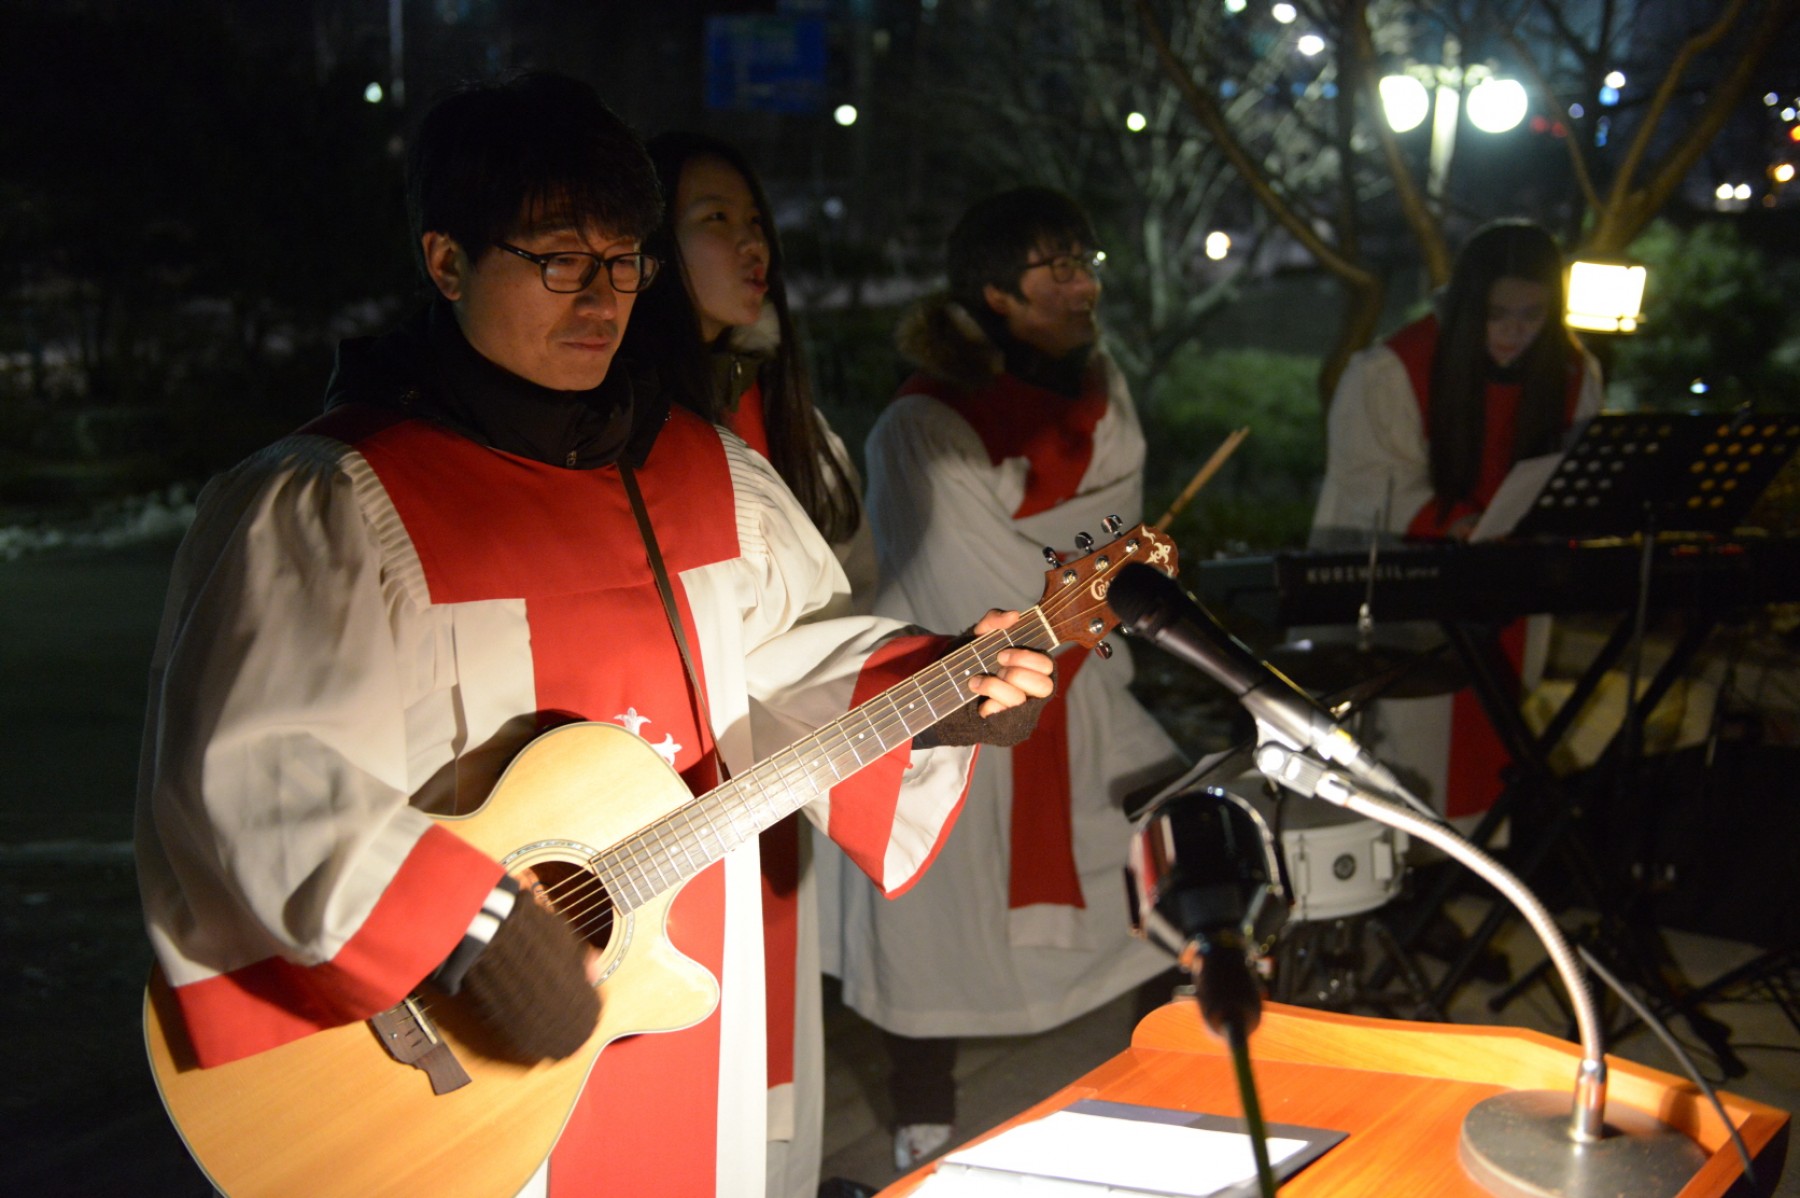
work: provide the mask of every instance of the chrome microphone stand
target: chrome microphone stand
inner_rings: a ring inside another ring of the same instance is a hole
[[[1554,1091],[1507,1092],[1485,1100],[1471,1109],[1463,1124],[1459,1153],[1470,1175],[1494,1194],[1589,1198],[1627,1194],[1640,1198],[1673,1198],[1703,1165],[1706,1155],[1694,1141],[1648,1114],[1619,1106],[1608,1113],[1606,1102],[1607,1075],[1599,1016],[1584,975],[1560,928],[1537,897],[1511,872],[1452,829],[1417,814],[1344,771],[1293,747],[1259,723],[1258,770],[1279,784],[1406,832],[1436,847],[1487,881],[1517,908],[1540,938],[1572,1000],[1582,1053],[1570,1104],[1570,1096]]]

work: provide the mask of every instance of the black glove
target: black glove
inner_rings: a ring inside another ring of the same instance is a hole
[[[943,746],[968,746],[982,744],[1009,747],[1021,743],[1031,735],[1049,698],[1028,697],[1021,705],[984,717],[978,713],[982,697],[976,696],[970,702],[913,738],[913,746],[922,750]],[[966,633],[947,646],[945,657],[974,641],[973,633]],[[1053,664],[1052,682],[1056,677]]]
[[[463,977],[460,990],[467,995],[472,1013],[493,1036],[503,1058],[526,1064],[566,1058],[581,1048],[596,1027],[601,1006],[598,993],[585,976],[585,946],[563,919],[522,895]]]
[[[981,701],[979,697],[913,738],[914,747],[924,749],[946,746],[967,746],[981,744],[1009,747],[1024,742],[1034,731],[1042,710],[1048,699],[1030,698],[1017,707],[1004,710],[989,717],[982,717],[978,710]]]

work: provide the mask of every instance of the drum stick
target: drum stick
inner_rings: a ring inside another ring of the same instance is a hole
[[[1247,425],[1231,432],[1199,470],[1154,526],[1155,531],[1165,531],[1174,518],[1181,512],[1231,455],[1250,431]]]

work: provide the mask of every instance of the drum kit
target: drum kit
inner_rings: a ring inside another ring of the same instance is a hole
[[[1368,1010],[1405,1017],[1442,1018],[1427,998],[1430,986],[1380,917],[1381,910],[1401,895],[1406,880],[1408,839],[1404,833],[1323,802],[1296,798],[1247,767],[1244,754],[1231,754],[1213,769],[1226,789],[1249,801],[1272,829],[1291,904],[1288,923],[1271,956],[1270,997],[1281,1001],[1339,1011]],[[1354,730],[1356,713],[1378,698],[1420,698],[1453,693],[1467,683],[1459,663],[1437,654],[1329,643],[1300,642],[1274,647],[1264,655],[1270,665],[1337,710]],[[1376,991],[1366,979],[1384,962],[1395,982]]]

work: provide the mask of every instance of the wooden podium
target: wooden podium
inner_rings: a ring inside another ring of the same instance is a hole
[[[1571,1090],[1580,1056],[1577,1046],[1528,1029],[1412,1023],[1334,1014],[1269,1003],[1251,1040],[1253,1068],[1266,1121],[1348,1132],[1347,1138],[1280,1188],[1284,1198],[1426,1195],[1442,1198],[1485,1195],[1458,1162],[1462,1118],[1478,1101],[1504,1090]],[[1242,1113],[1226,1045],[1202,1026],[1194,1002],[1165,1005],[1138,1024],[1128,1050],[980,1138],[984,1138],[1087,1098],[1232,1116]],[[1650,1113],[1696,1140],[1708,1154],[1703,1168],[1681,1192],[1679,1198],[1703,1198],[1750,1191],[1741,1184],[1741,1162],[1717,1113],[1693,1084],[1674,1076],[1610,1056],[1609,1110],[1619,1103]],[[1762,1194],[1772,1190],[1785,1160],[1790,1115],[1776,1108],[1721,1092],[1720,1099],[1753,1156]],[[928,1165],[881,1190],[880,1198],[899,1198],[916,1190],[936,1165]]]

